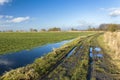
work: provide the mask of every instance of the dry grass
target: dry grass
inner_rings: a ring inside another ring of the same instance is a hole
[[[114,64],[120,68],[120,61],[119,63],[120,59],[120,32],[112,32],[114,33],[110,32],[106,32],[104,35],[104,39],[105,41],[108,45],[111,50],[111,51],[110,55],[113,60]]]

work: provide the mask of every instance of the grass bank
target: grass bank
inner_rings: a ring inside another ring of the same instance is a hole
[[[115,60],[114,59],[115,53],[109,45],[111,44],[107,44],[111,42],[110,40],[113,39],[112,41],[114,41],[114,36],[112,39],[112,36],[108,35],[105,34],[110,34],[108,33],[106,33],[104,34],[99,37],[98,38],[98,42],[102,49],[104,53],[103,63],[101,68],[103,68],[105,74],[109,75],[112,79],[113,77],[113,80],[119,80],[120,79],[119,75],[120,77],[120,70],[118,65],[117,65],[119,62]],[[111,35],[115,35],[111,33],[110,33]],[[112,47],[114,47],[113,45]]]

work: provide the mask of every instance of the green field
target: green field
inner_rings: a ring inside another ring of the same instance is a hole
[[[14,52],[26,49],[31,49],[31,48],[47,44],[47,43],[51,43],[58,42],[63,40],[67,40],[75,38],[79,36],[84,36],[95,33],[96,32],[42,32],[38,33],[0,33],[0,54],[4,54],[10,52]]]

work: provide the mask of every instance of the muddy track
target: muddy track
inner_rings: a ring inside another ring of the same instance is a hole
[[[93,36],[90,41],[89,50],[89,61],[88,66],[89,64],[87,76],[87,80],[91,80],[95,73],[94,68],[94,59],[93,61],[94,57],[94,55],[92,59],[90,56],[90,52],[91,54],[90,48],[95,48],[93,47],[97,46],[97,42],[96,38],[101,34],[96,34],[98,35]]]
[[[100,52],[96,52],[95,49],[97,47],[99,47],[100,48],[97,41],[97,37],[101,34],[99,34],[95,36],[91,39],[90,43],[89,52],[89,66],[88,71],[87,80],[90,80],[95,79],[100,80],[102,79],[98,79],[96,77],[96,73],[95,68],[96,64],[95,64],[98,60],[98,58],[94,55],[96,55]],[[92,52],[92,57],[90,56],[91,54]],[[91,49],[93,50],[90,50]]]
[[[60,80],[59,77],[59,72],[58,74],[54,73],[54,71],[58,71],[60,69],[57,67],[60,67],[64,69],[65,69],[66,73],[66,76],[68,76],[71,78],[73,77],[70,77],[70,76],[74,74],[70,74],[71,72],[75,70],[76,66],[78,66],[79,62],[80,61],[85,60],[84,56],[86,56],[85,52],[88,50],[89,51],[89,47],[91,46],[93,41],[95,37],[99,36],[101,34],[93,34],[95,35],[91,35],[85,38],[81,39],[78,43],[78,45],[74,46],[74,47],[71,51],[76,47],[75,51],[73,53],[70,57],[71,58],[67,58],[67,55],[70,53],[67,54],[62,58],[53,66],[49,69],[48,73],[41,77],[40,80],[53,80],[56,76],[58,79],[56,80]],[[88,69],[86,77],[87,79],[88,80],[92,79],[91,78],[92,73],[91,68],[91,66],[90,66],[86,69]],[[53,76],[51,78],[48,76]],[[90,58],[87,60],[90,61]],[[87,64],[90,65],[90,62]],[[89,56],[89,52],[87,53]]]
[[[104,56],[104,52],[101,47],[100,47],[98,43],[97,38],[99,35],[97,36],[92,39],[91,38],[90,48],[92,48],[92,51],[90,50],[89,54],[91,55],[92,52],[92,55],[93,56],[89,56],[89,60],[90,58],[89,62],[89,66],[87,80],[95,80],[93,79],[98,80],[113,80],[113,78],[108,74],[104,72],[104,69],[103,64],[106,65],[105,63]]]
[[[111,75],[107,73],[104,71],[104,65],[107,65],[105,60],[104,53],[103,49],[99,46],[99,44],[97,40],[97,36],[98,37],[103,33],[97,33],[99,34],[92,35],[87,37],[80,40],[79,43],[72,49],[76,48],[75,49],[72,54],[68,58],[67,56],[69,53],[66,55],[52,67],[48,73],[49,74],[44,75],[41,79],[42,80],[113,80],[113,77],[109,76]]]
[[[67,54],[61,58],[54,66],[49,69],[48,73],[47,73],[40,78],[39,80],[45,80],[45,77],[49,75],[52,71],[62,63],[67,56],[69,54]],[[70,50],[71,52],[75,47],[75,46]]]
[[[76,60],[75,60],[70,63],[70,60],[69,62],[70,59],[66,58],[67,55],[63,57],[65,58],[63,58],[59,61],[58,61],[56,65],[53,66],[49,72],[50,73],[48,73],[41,78],[40,80],[53,80],[47,77],[59,66],[62,66],[62,68],[65,68],[68,73],[72,70],[69,69],[73,69],[78,65],[78,61],[81,60],[83,60],[82,56],[84,56],[84,52],[86,48],[88,49],[89,48],[89,44],[86,44],[89,39],[90,38],[96,35],[95,33],[95,35],[91,35],[87,37],[80,40],[78,44],[79,45],[77,45],[73,48],[77,47],[74,52],[72,56],[74,58],[76,58]],[[59,74],[58,75],[59,77]]]
[[[50,70],[49,68],[49,72],[40,78],[40,80],[46,80],[46,76],[47,78],[49,74],[54,70],[61,64],[63,63],[64,64],[63,62],[65,61],[68,54],[66,54],[63,58],[56,63],[53,67],[52,66]],[[80,40],[81,41],[77,43],[79,44],[85,40],[89,37],[91,36],[89,36],[87,38]],[[68,52],[70,53],[76,46],[75,46]]]

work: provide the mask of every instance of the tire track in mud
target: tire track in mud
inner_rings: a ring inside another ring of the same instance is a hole
[[[90,38],[95,35],[97,35],[95,34],[93,35],[91,35],[87,37],[80,40],[75,50],[71,56],[72,57],[74,58],[74,61],[70,61],[70,59],[73,60],[71,58],[67,58],[65,57],[62,61],[55,65],[58,65],[53,67],[55,68],[50,71],[52,72],[48,72],[50,73],[46,75],[40,80],[51,80],[55,79],[56,76],[60,77],[59,76],[59,72],[58,74],[54,74],[53,70],[54,71],[57,70],[57,67],[60,66],[64,69],[67,69],[64,71],[68,72],[65,74],[69,74],[71,75],[66,75],[68,76],[72,75],[70,74],[72,70],[78,65],[79,60],[83,60],[83,57],[82,56],[86,55],[84,54],[85,50],[89,48],[89,44],[85,44],[88,42],[89,38]],[[49,74],[50,75],[53,74],[55,75],[52,75],[52,78],[49,78]],[[59,80],[61,79],[56,79]]]
[[[113,80],[112,77],[104,72],[104,68],[100,65],[104,64],[105,60],[104,62],[104,57],[103,53],[104,55],[102,48],[101,49],[97,41],[97,37],[100,35],[97,36],[92,39],[91,40],[89,51],[89,60],[90,58],[89,62],[89,66],[87,80]]]
[[[78,65],[74,63],[69,64],[68,62],[67,64],[67,58],[68,60],[67,56],[69,53],[68,54],[63,57],[65,58],[63,58],[59,61],[56,63],[57,64],[53,66],[49,71],[49,72],[39,79],[42,80],[51,80],[49,79],[48,78],[49,74],[53,72],[58,66],[64,64],[62,65],[66,65],[67,70],[68,69],[72,67],[67,67],[69,66],[67,65],[72,66],[73,69],[73,65]],[[75,55],[76,55],[76,59],[80,58],[83,54],[80,54],[78,57],[78,53],[82,52],[80,51],[85,52],[81,49],[83,49],[83,44],[85,44],[89,37],[93,36],[91,35],[87,37],[82,39],[78,42],[78,46],[77,47],[75,46],[71,51],[75,48],[77,48],[74,50],[76,51],[72,53]],[[82,47],[81,48],[81,46],[82,46]],[[85,47],[85,46],[84,45],[84,47]],[[73,56],[73,55],[72,54],[72,56]],[[68,71],[69,73],[69,70]],[[59,74],[59,73],[58,72],[58,74]]]
[[[67,55],[65,56],[64,57],[64,58],[57,62],[57,64],[52,67],[48,74],[46,74],[39,80],[52,80],[56,78],[57,80],[61,80],[60,77],[59,73],[61,73],[63,71],[65,71],[65,75],[66,73],[65,77],[70,77],[71,80],[73,74],[72,73],[72,72],[76,67],[80,61],[84,60],[83,57],[83,56],[87,56],[83,53],[88,50],[88,55],[91,55],[89,54],[89,50],[90,46],[95,46],[95,41],[96,43],[95,38],[99,36],[101,34],[94,34],[96,35],[92,35],[87,37],[80,40],[77,46],[77,48],[76,45],[73,49],[75,48],[76,46],[76,49],[75,50],[72,55],[68,58],[67,59]],[[92,74],[95,74],[94,68],[92,64],[91,66],[91,60],[90,56],[87,57],[89,57],[89,58],[88,62],[89,60],[88,67],[88,68],[86,76],[86,80],[91,80],[91,77],[92,79],[94,75]],[[60,70],[59,72],[59,68],[61,68],[61,71]],[[58,72],[55,73],[55,71],[58,71]]]

